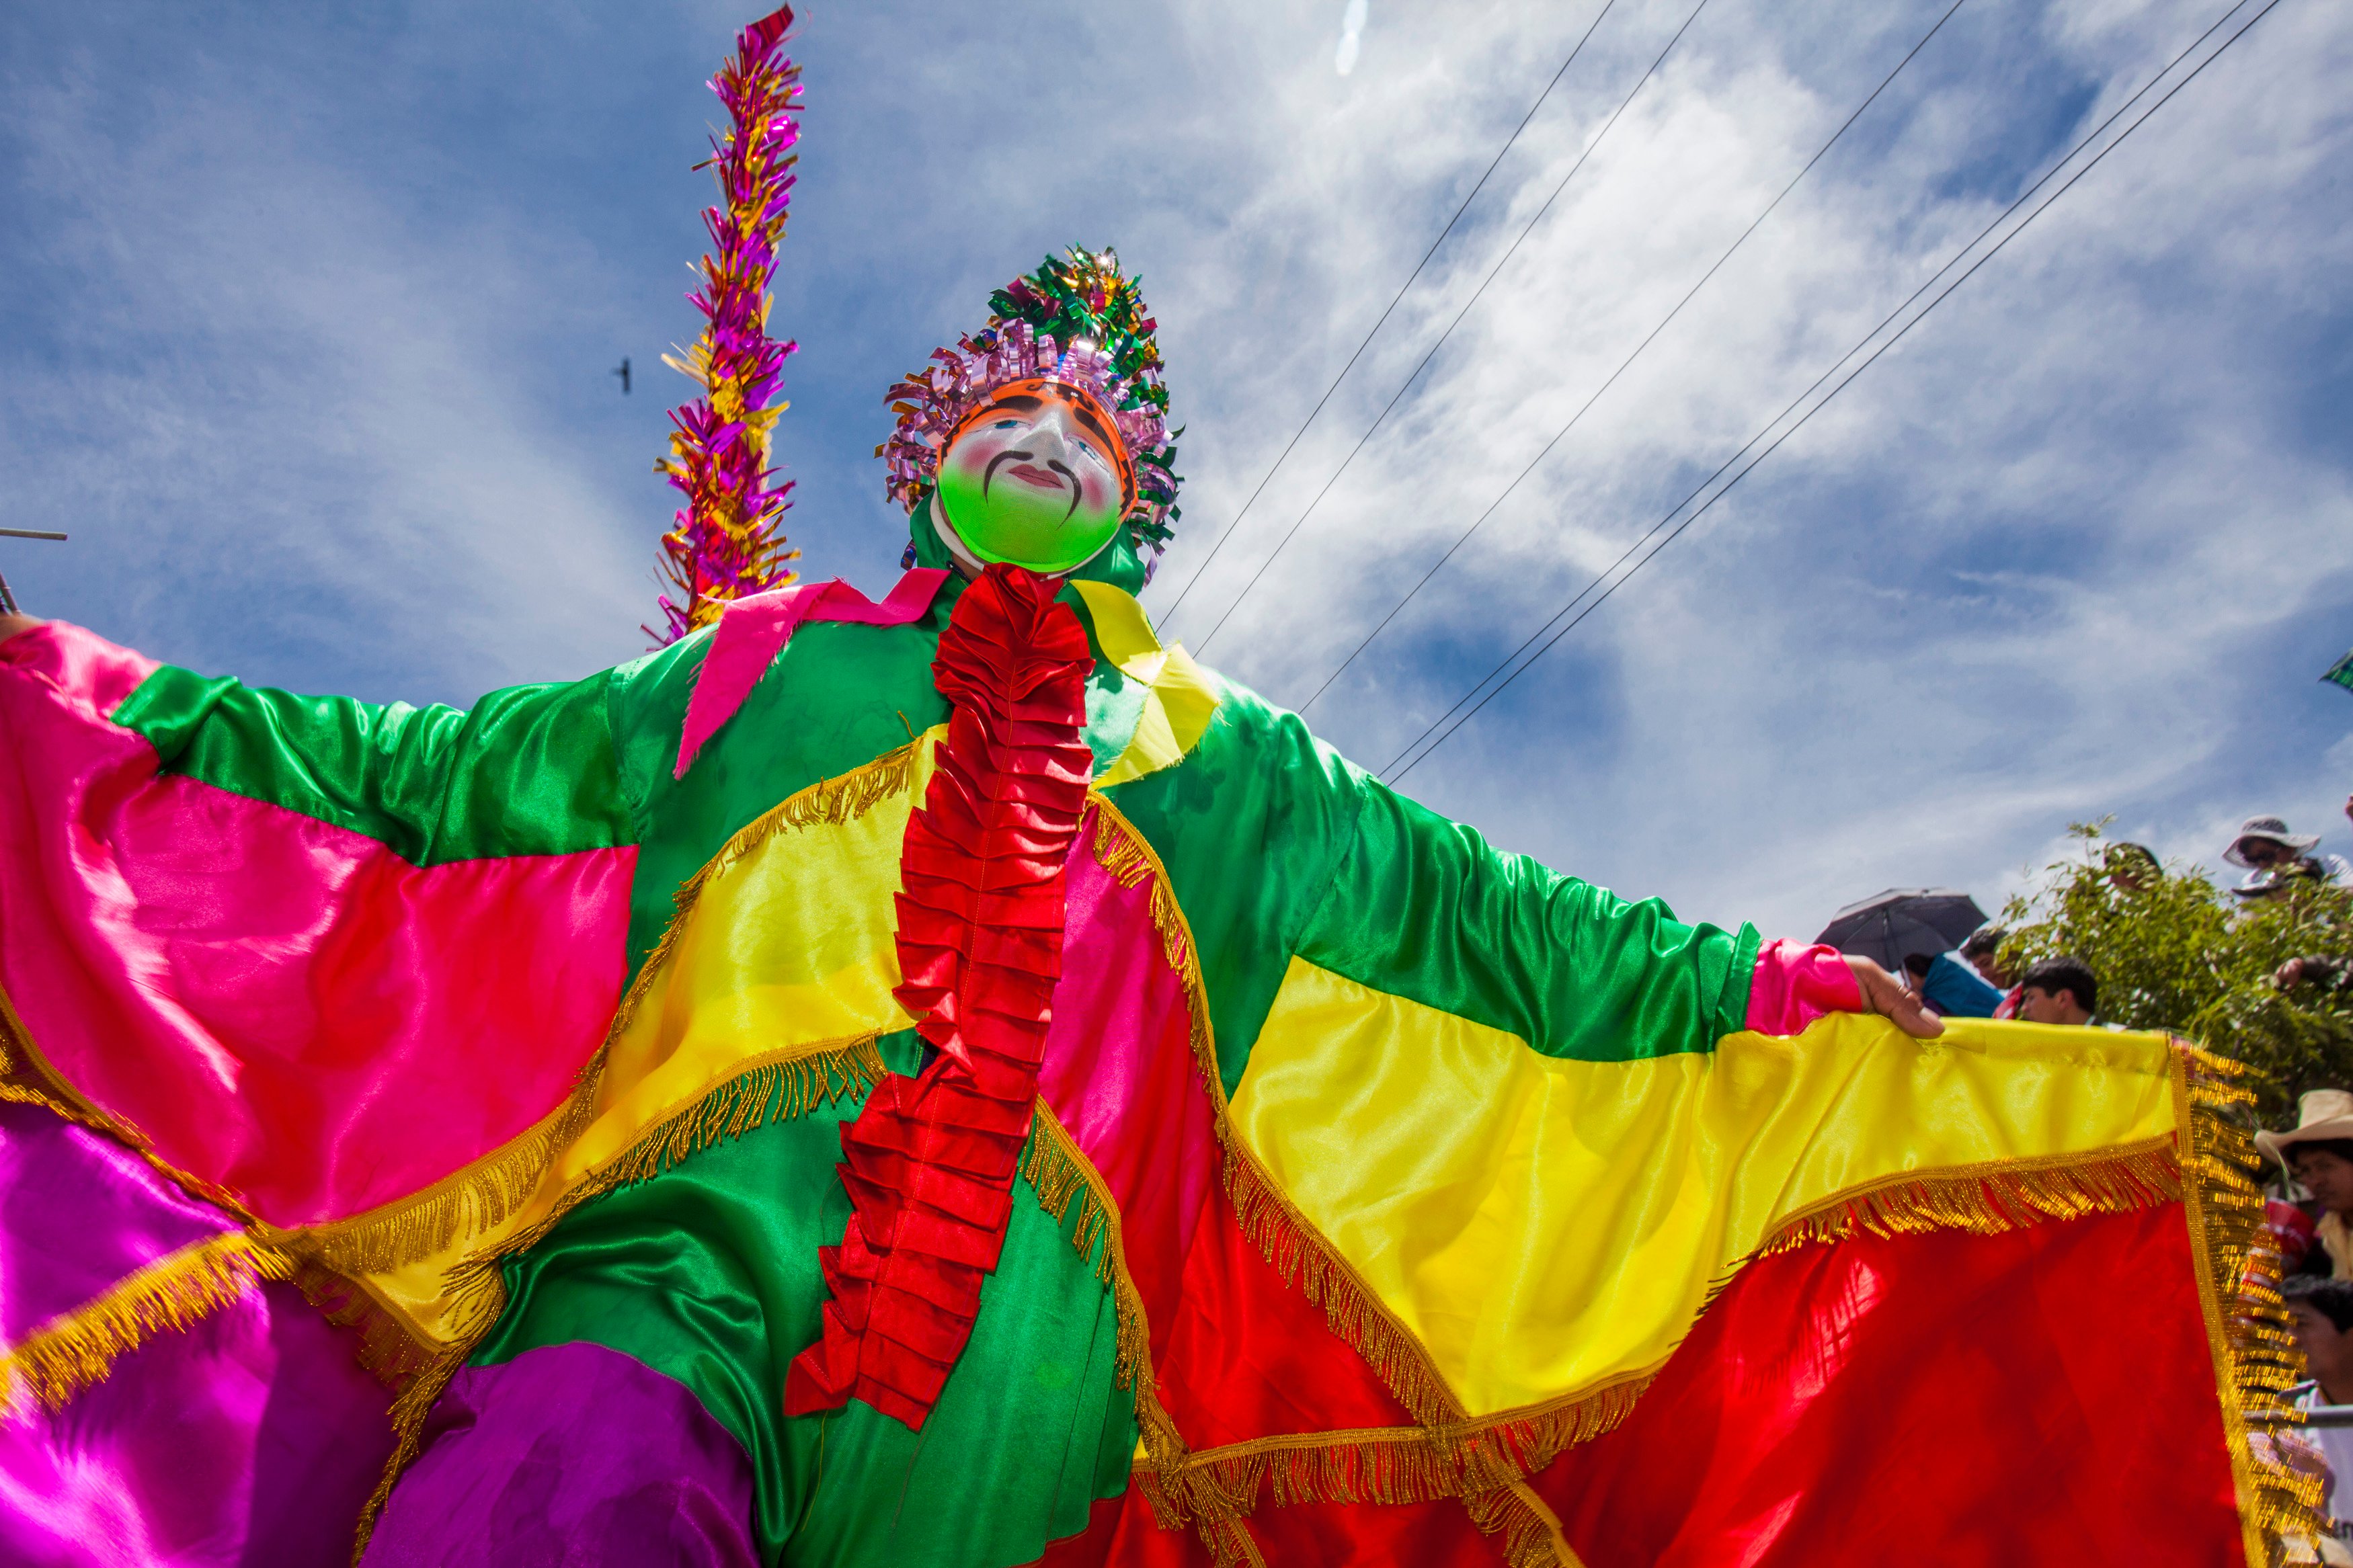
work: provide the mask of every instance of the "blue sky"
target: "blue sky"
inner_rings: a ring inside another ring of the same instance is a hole
[[[2353,700],[2314,678],[2353,640],[2352,13],[2285,0],[2265,21],[1407,782],[1410,793],[1561,868],[1706,918],[1809,936],[1836,906],[1890,884],[1959,884],[1991,907],[2083,817],[2209,864],[2240,816],[2271,810],[2348,849]],[[658,355],[690,336],[709,74],[747,12],[710,5],[178,8],[32,0],[0,16],[0,441],[12,525],[70,528],[70,546],[0,543],[0,564],[26,603],[174,661],[295,689],[460,703],[498,684],[575,676],[639,651],[670,494],[650,470],[682,387]],[[778,449],[799,486],[789,528],[810,573],[887,587],[903,534],[873,461],[885,383],[982,313],[987,289],[1068,242],[1113,243],[1150,285],[1186,435],[1184,527],[1146,605],[1165,610],[1600,5],[1368,5],[1352,69],[1335,68],[1346,6],[861,4],[805,12],[806,150],[773,322],[798,340]],[[1310,717],[1366,763],[1386,759],[2222,8],[2203,5],[1972,1]],[[1392,417],[1206,650],[1227,673],[1297,704],[1750,221],[1944,6],[1712,0]],[[1678,26],[1693,0],[1616,0],[1577,64],[1166,629],[1200,639]]]

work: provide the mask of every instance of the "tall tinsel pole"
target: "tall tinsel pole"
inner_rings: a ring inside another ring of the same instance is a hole
[[[728,130],[712,142],[712,168],[723,199],[702,214],[714,249],[701,259],[702,287],[690,297],[708,323],[693,348],[663,360],[703,388],[702,397],[671,410],[670,458],[655,466],[686,499],[663,541],[662,576],[670,588],[659,600],[667,625],[643,628],[661,645],[715,620],[731,600],[788,584],[795,579],[782,523],[793,483],[776,483],[769,464],[771,428],[787,404],[776,399],[784,361],[798,345],[773,341],[765,331],[776,252],[785,232],[799,132],[799,67],[780,51],[794,16],[786,5],[744,28],[711,86],[728,110]]]

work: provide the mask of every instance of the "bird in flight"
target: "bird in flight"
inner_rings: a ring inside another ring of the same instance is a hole
[[[627,395],[630,392],[631,377],[631,367],[630,361],[626,355],[619,366],[610,373],[619,377],[623,393]]]

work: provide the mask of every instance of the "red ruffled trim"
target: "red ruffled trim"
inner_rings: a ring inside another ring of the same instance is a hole
[[[1092,757],[1081,738],[1091,652],[1077,616],[1055,599],[1058,584],[1018,568],[994,565],[957,601],[933,666],[936,687],[955,707],[923,805],[911,817],[902,852],[896,944],[903,979],[895,994],[938,1054],[919,1076],[887,1075],[841,1135],[846,1160],[838,1167],[855,1210],[840,1247],[819,1249],[830,1299],[824,1310],[823,1338],[791,1363],[784,1394],[788,1415],[836,1408],[853,1396],[919,1430],[971,1332],[984,1278],[1000,1256],[1020,1153],[1029,1135],[1064,929],[1063,865],[1083,809]]]

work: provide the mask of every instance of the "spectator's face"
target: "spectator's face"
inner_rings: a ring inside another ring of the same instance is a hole
[[[2295,1154],[2290,1162],[2296,1179],[2325,1209],[2341,1214],[2353,1214],[2353,1163],[2333,1153],[2322,1150]]]
[[[1994,952],[1969,957],[1970,963],[1987,982],[2006,991],[2011,983],[2008,974],[2000,964]]]
[[[2237,847],[2242,858],[2256,868],[2264,868],[2293,859],[2294,856],[2285,847],[2269,839],[2250,837],[2240,840]]]
[[[2306,1300],[2288,1302],[2293,1331],[2313,1375],[2335,1380],[2339,1369],[2345,1366],[2353,1336],[2338,1331],[2328,1316]]]
[[[2073,991],[2063,986],[2054,994],[2038,986],[2027,986],[2021,994],[2018,1015],[2021,1020],[2036,1024],[2074,1026],[2084,1024],[2091,1016],[2079,1005]]]

